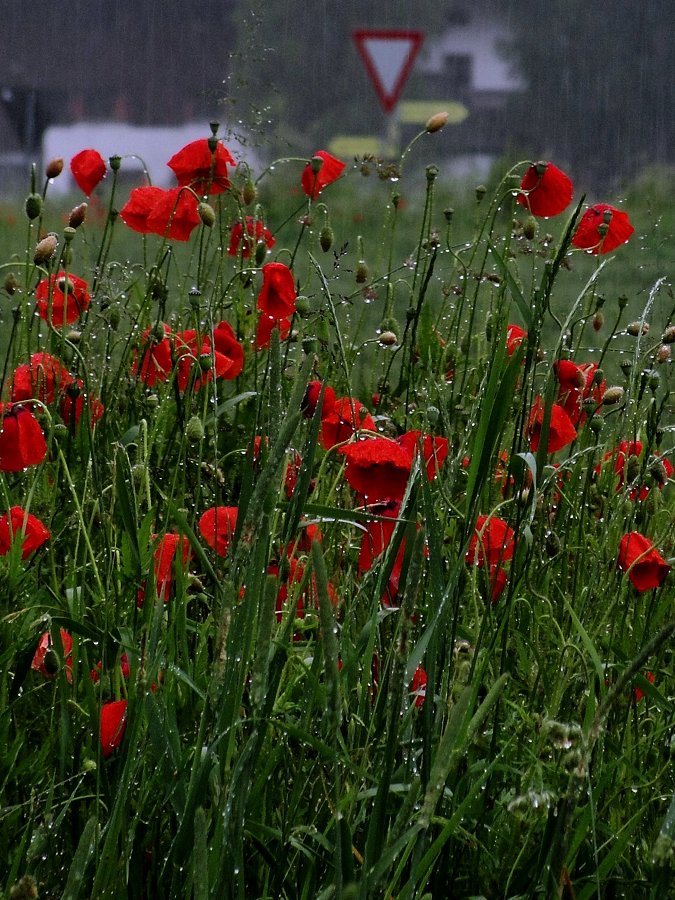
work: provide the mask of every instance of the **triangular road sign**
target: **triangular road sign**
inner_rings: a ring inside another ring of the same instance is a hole
[[[424,35],[421,31],[397,30],[357,30],[351,34],[382,106],[386,112],[391,112],[396,105],[415,59],[424,39]]]

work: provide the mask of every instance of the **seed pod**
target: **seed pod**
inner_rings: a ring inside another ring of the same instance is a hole
[[[214,209],[209,203],[203,201],[198,204],[198,213],[202,223],[205,227],[212,228],[216,221],[216,215]]]
[[[613,405],[621,401],[624,396],[624,391],[623,387],[617,386],[612,386],[606,390],[603,399],[603,405]]]
[[[320,245],[323,252],[328,252],[333,244],[334,234],[332,227],[328,224],[325,224],[321,230],[319,240]]]

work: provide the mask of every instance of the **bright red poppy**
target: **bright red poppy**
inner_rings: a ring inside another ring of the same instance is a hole
[[[128,703],[125,699],[102,704],[100,715],[100,740],[103,758],[108,758],[116,748],[120,745],[123,738],[127,722],[127,713]]]
[[[19,472],[31,466],[37,465],[42,462],[47,452],[47,447],[43,432],[37,420],[30,411],[23,406],[14,404],[0,405],[0,471],[11,472]]]
[[[549,428],[547,452],[554,453],[572,443],[577,436],[577,432],[570,418],[561,405],[553,404],[551,408],[551,414]],[[538,450],[542,425],[544,416],[544,405],[540,397],[537,397],[530,414],[527,429],[528,440],[534,453]]]
[[[315,200],[323,189],[341,176],[346,167],[345,163],[323,150],[319,150],[314,154],[314,158],[319,158],[323,161],[317,172],[314,171],[312,162],[308,163],[303,170],[301,177],[301,183],[304,193]]]
[[[45,632],[41,637],[35,652],[30,668],[38,672],[46,678],[51,679],[55,677],[58,671],[58,658],[54,652],[51,632]],[[72,637],[65,629],[61,628],[60,632],[61,648],[66,670],[67,681],[72,682]]]
[[[228,174],[227,165],[237,165],[228,149],[219,140],[213,152],[210,147],[208,139],[198,139],[188,144],[172,156],[166,165],[173,170],[180,186],[190,186],[198,195],[203,196],[209,194],[213,195],[223,193],[230,185]]]
[[[312,418],[315,414],[321,392],[322,385],[322,381],[310,381],[307,385],[301,405],[302,413],[305,418]],[[334,389],[327,385],[324,391],[321,413],[322,419],[331,412],[335,404],[336,398]]]
[[[0,556],[8,555],[15,537],[22,540],[22,560],[26,559],[50,538],[50,532],[38,518],[27,512],[19,506],[14,506],[6,513],[0,517]]]
[[[488,590],[490,602],[493,604],[497,603],[505,588],[508,580],[508,576],[506,571],[503,567],[496,565],[491,565],[488,570]]]
[[[465,557],[467,564],[485,567],[487,562],[488,569],[499,566],[513,557],[515,550],[515,533],[506,522],[499,517],[480,515],[476,522],[475,528],[469,543],[469,548]]]
[[[59,407],[59,412],[65,423],[71,425],[74,429],[78,426],[85,408],[85,401],[87,401],[88,417],[88,422],[91,429],[102,418],[105,408],[102,402],[96,397],[86,393],[82,378],[71,381],[61,396]]]
[[[173,338],[173,356],[177,362],[177,383],[180,391],[185,391],[193,374],[195,375],[193,386],[196,391],[205,383],[211,381],[215,374],[215,378],[229,378],[234,362],[227,356],[217,351],[212,351],[211,339],[206,335],[200,335],[194,330],[176,332]],[[204,368],[204,362],[208,368]]]
[[[157,597],[167,603],[170,596],[174,570],[174,562],[178,546],[182,544],[182,568],[186,567],[191,556],[190,546],[187,537],[173,532],[169,532],[159,537],[154,554],[154,568],[155,586]],[[145,584],[137,591],[137,606],[142,607],[145,597]]]
[[[627,480],[634,481],[640,471],[641,467],[637,465],[637,471],[631,476],[629,472],[629,461],[632,457],[637,460],[642,455],[643,445],[641,441],[621,441],[617,448],[604,454],[602,463],[614,459],[613,471],[618,477],[616,492],[622,489]],[[666,480],[673,476],[673,466],[666,456],[653,457],[653,463],[660,463],[662,467],[663,482],[656,482],[659,489],[662,490]],[[643,501],[649,494],[652,487],[648,484],[643,484],[638,487],[633,487],[629,493],[630,500]],[[597,475],[601,474],[601,463],[594,468]]]
[[[38,315],[43,319],[50,322],[56,327],[72,324],[85,312],[90,303],[90,296],[87,282],[71,273],[62,270],[41,280],[36,287],[35,294]]]
[[[128,680],[130,673],[130,666],[127,652],[120,655],[119,665],[120,671],[124,679]],[[100,678],[103,667],[102,661],[98,661],[93,669],[90,670],[90,676],[93,683],[96,684],[100,681]]]
[[[293,592],[293,585],[301,583],[305,577],[305,566],[292,556],[289,561],[289,572],[280,585],[277,595],[275,607],[275,614],[277,622],[282,621],[289,594]],[[298,597],[295,609],[295,617],[301,619],[305,617],[307,610],[318,609],[318,593],[315,576],[312,572],[305,587]],[[337,602],[336,592],[332,584],[328,581],[328,595],[334,606]],[[279,567],[275,564],[268,566],[268,574],[279,575]],[[296,635],[297,640],[300,635]]]
[[[522,193],[517,194],[517,202],[528,210],[534,217],[552,217],[560,214],[569,206],[573,195],[573,186],[571,180],[565,173],[550,162],[537,162],[529,167],[522,180],[520,186]]]
[[[345,397],[336,400],[330,410],[322,416],[322,424],[319,441],[324,449],[329,449],[337,444],[347,441],[359,430],[376,431],[375,423],[372,417],[364,405],[354,398]]]
[[[628,241],[635,230],[626,213],[608,204],[596,204],[585,211],[578,225],[572,240],[572,245],[578,248],[583,249],[594,255],[600,255],[610,252]]]
[[[285,264],[278,262],[270,262],[262,267],[263,284],[257,300],[257,308],[264,314],[279,319],[292,316],[295,311],[295,303],[297,295],[292,272]]]
[[[396,439],[397,443],[409,452],[412,458],[416,455],[421,445],[427,477],[430,481],[435,478],[448,454],[448,442],[446,438],[439,436],[425,435],[420,431],[413,430],[405,433]]]
[[[409,688],[411,696],[414,697],[414,704],[416,708],[421,709],[425,701],[427,685],[427,675],[425,671],[422,667],[418,667],[415,672]]]
[[[105,176],[107,169],[105,161],[99,152],[93,149],[86,149],[81,151],[71,159],[70,166],[73,177],[78,186],[86,196],[90,196],[94,189]]]
[[[633,699],[636,704],[640,702],[644,698],[645,692],[638,686],[633,687]],[[654,673],[650,671],[646,671],[644,674],[645,679],[651,684],[655,684],[656,677]]]
[[[670,570],[670,566],[657,550],[653,542],[639,532],[634,531],[623,536],[620,543],[617,565],[623,571],[627,572],[629,579],[638,592],[643,592],[660,586],[665,580]]]
[[[255,219],[251,216],[246,216],[244,222],[237,222],[232,226],[228,251],[229,256],[236,256],[240,253],[245,260],[255,253],[257,244],[264,243],[269,251],[276,243],[276,239],[260,219]]]
[[[242,345],[236,338],[235,332],[230,324],[223,319],[215,328],[213,334],[213,344],[216,352],[221,354],[230,360],[231,366],[223,377],[227,380],[231,380],[235,378],[242,372],[244,363],[244,350]]]
[[[358,569],[361,574],[370,570],[378,559],[386,550],[392,538],[400,511],[400,500],[392,501],[372,506],[368,509],[377,519],[370,520],[366,525],[366,530],[362,536],[358,561]],[[395,608],[405,553],[405,540],[402,540],[388,580],[387,586],[381,600],[384,607]]]
[[[279,332],[279,339],[283,341],[287,339],[290,333],[291,327],[291,320],[285,317],[280,319],[261,312],[256,328],[256,332],[254,345],[256,350],[266,349],[270,345],[272,332],[276,328]]]
[[[193,192],[185,187],[177,187],[163,192],[156,200],[147,217],[146,224],[148,231],[165,238],[184,242],[188,240],[195,227],[199,225],[201,221],[198,210],[198,201]]]
[[[152,232],[148,224],[148,220],[156,204],[164,194],[164,189],[154,186],[146,186],[133,189],[126,204],[121,209],[119,215],[123,222],[134,231],[145,234]]]
[[[62,392],[72,379],[68,371],[60,360],[48,353],[38,352],[31,355],[30,362],[17,366],[12,375],[10,385],[10,397],[13,402],[25,401],[31,399],[35,399],[47,405],[51,404]]]
[[[216,506],[205,511],[199,519],[198,528],[200,533],[208,545],[220,556],[225,556],[235,531],[237,519],[237,507],[223,506]]]
[[[409,477],[412,460],[412,452],[395,441],[384,437],[374,437],[341,446],[338,451],[346,457],[345,478],[351,487],[366,498],[371,503],[385,500],[402,498]]]
[[[575,427],[586,420],[586,415],[583,409],[583,401],[590,397],[600,406],[606,387],[606,382],[604,378],[598,385],[594,380],[595,373],[598,367],[596,363],[584,363],[579,365],[568,360],[556,360],[553,365],[556,378],[560,386],[558,392],[557,401],[568,415],[572,423]]]
[[[507,355],[511,357],[522,343],[527,337],[527,331],[515,324],[509,324],[507,327],[506,342]]]

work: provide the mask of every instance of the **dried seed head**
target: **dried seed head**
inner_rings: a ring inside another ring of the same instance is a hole
[[[642,322],[636,321],[629,324],[626,329],[627,333],[632,336],[637,336],[647,334],[650,329],[650,325],[646,322]]]
[[[64,161],[63,157],[55,157],[46,165],[45,174],[48,179],[53,179],[59,176],[63,170],[64,166]]]
[[[620,386],[612,386],[606,390],[603,399],[603,405],[613,405],[621,401],[624,396],[624,388]]]
[[[595,315],[592,321],[592,326],[594,331],[598,332],[602,327],[604,323],[604,316],[602,312],[598,311]]]
[[[671,348],[670,344],[662,344],[659,348],[656,354],[656,359],[657,363],[664,363],[669,361],[671,357]]]
[[[662,342],[666,344],[670,344],[675,342],[675,325],[669,325],[664,331],[662,337]]]
[[[43,265],[53,258],[58,248],[58,237],[51,232],[36,245],[34,256],[34,263],[37,265]]]
[[[428,120],[425,127],[427,133],[434,133],[439,131],[447,124],[449,116],[448,111],[442,111],[434,114]]]

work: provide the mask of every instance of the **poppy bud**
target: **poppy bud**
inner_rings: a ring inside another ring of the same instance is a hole
[[[399,325],[396,319],[392,317],[386,317],[380,324],[378,329],[379,339],[380,343],[386,346],[390,346],[398,342]],[[389,343],[384,339],[386,335],[393,335],[394,340],[388,337]]]
[[[653,393],[658,389],[660,381],[660,376],[658,372],[654,370],[649,370],[647,378],[647,382],[648,386]]]
[[[300,295],[296,299],[295,304],[295,308],[296,312],[302,316],[308,315],[311,309],[309,299],[305,296]]]
[[[656,459],[651,464],[649,468],[649,473],[659,486],[663,487],[666,483],[668,479],[668,475],[664,465],[660,459]]]
[[[58,657],[53,647],[49,647],[45,652],[43,660],[43,666],[48,676],[52,676],[57,674],[59,667]]]
[[[26,214],[29,220],[33,220],[39,217],[43,207],[43,203],[41,195],[36,193],[30,193],[26,199],[25,206]]]
[[[316,338],[310,337],[303,338],[301,345],[303,352],[308,355],[318,352],[318,342]]]
[[[16,291],[18,287],[18,281],[14,273],[11,272],[6,275],[3,285],[4,289],[8,295],[12,296]]]
[[[379,336],[379,343],[383,346],[387,347],[396,345],[398,339],[395,333],[391,331],[383,331]]]
[[[369,274],[368,266],[364,260],[360,260],[357,265],[355,276],[355,280],[357,284],[363,284],[368,280]]]
[[[537,221],[533,215],[528,216],[523,224],[523,234],[528,240],[532,240],[536,236],[537,228]]]
[[[619,309],[622,310],[627,306],[628,302],[628,297],[625,295],[620,295],[617,302],[618,304]]]
[[[590,397],[584,400],[582,405],[584,412],[592,415],[595,411],[598,405],[597,401],[594,398]]]
[[[449,116],[448,111],[441,111],[431,116],[428,120],[425,127],[426,132],[430,134],[438,132],[447,124]]]
[[[46,177],[49,179],[53,179],[59,176],[63,170],[64,166],[64,161],[63,157],[54,157],[47,165],[45,171]]]
[[[598,332],[602,327],[604,323],[604,317],[602,312],[597,312],[594,317],[592,321],[592,326],[594,331]]]
[[[659,363],[663,363],[669,361],[671,357],[671,348],[669,344],[662,344],[659,348],[656,355],[656,361]]]
[[[428,406],[426,412],[427,421],[433,426],[437,423],[440,417],[440,411],[437,407],[433,406]]]
[[[323,252],[328,252],[333,244],[334,236],[333,230],[330,225],[326,224],[321,230],[319,240],[320,245]]]
[[[75,344],[79,344],[81,339],[82,335],[81,331],[76,330],[72,330],[67,333],[66,338],[69,342]]]
[[[88,207],[87,203],[82,203],[72,209],[69,215],[68,225],[72,228],[77,229],[84,221]]]
[[[644,323],[636,321],[629,324],[626,328],[627,333],[632,336],[636,337],[642,334],[647,334],[650,329],[649,323],[645,322]]]
[[[636,456],[629,456],[625,464],[626,479],[630,482],[635,480],[639,474],[640,470],[640,459]]]
[[[267,245],[264,240],[257,242],[255,250],[255,259],[256,265],[260,266],[264,260],[267,254]]]
[[[256,188],[252,180],[248,178],[245,183],[242,192],[242,198],[244,205],[249,205],[255,201],[257,194]]]
[[[487,191],[486,186],[481,184],[475,187],[475,192],[476,200],[480,203],[483,199]]]
[[[34,256],[34,263],[37,265],[43,265],[49,261],[56,253],[58,246],[58,240],[56,234],[50,233],[36,245]]]
[[[664,331],[662,337],[662,342],[666,344],[670,344],[675,342],[675,325],[669,325]]]
[[[454,216],[454,212],[455,212],[453,208],[446,208],[443,212],[446,222],[449,225],[452,221]]]
[[[198,213],[202,223],[205,227],[212,228],[216,221],[216,215],[212,206],[208,203],[203,201],[198,204]]]
[[[624,389],[619,386],[612,386],[606,390],[602,401],[604,405],[613,405],[621,401],[624,396]]]
[[[207,372],[211,370],[212,366],[212,359],[210,355],[206,354],[202,354],[199,358],[199,366],[203,372]]]
[[[186,426],[186,436],[191,443],[197,443],[203,439],[204,435],[204,428],[201,419],[197,416],[191,417]]]

